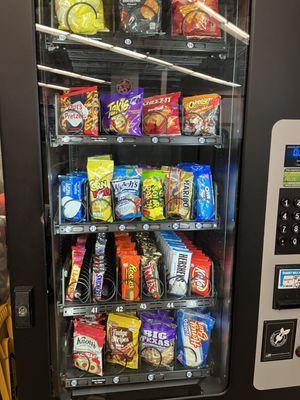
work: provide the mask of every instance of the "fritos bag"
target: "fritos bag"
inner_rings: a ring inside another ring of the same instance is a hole
[[[220,24],[202,10],[199,5],[202,3],[211,8],[213,11],[218,12],[218,0],[172,0],[172,35],[183,35],[188,37],[201,38],[217,38],[221,37]]]
[[[104,9],[102,0],[86,0],[83,2],[79,0],[55,0],[55,9],[59,24],[59,29],[65,30],[69,30],[74,33],[92,35],[98,32],[108,32],[109,30],[105,24]]]
[[[98,323],[89,323],[79,320],[74,320],[73,349],[73,358],[74,366],[81,370],[101,376],[103,375],[103,366],[102,353],[105,337],[104,327]]]
[[[147,98],[144,99],[143,110],[143,130],[144,134],[151,135],[180,135],[181,133],[180,129],[179,114],[179,99],[181,95],[181,92],[159,95]]]
[[[88,179],[89,183],[90,199],[90,210],[92,218],[96,220],[101,220],[107,222],[112,222],[113,220],[112,204],[111,193],[111,182],[113,174],[114,166],[113,160],[98,159],[92,157],[88,158],[87,167]]]
[[[207,94],[184,98],[182,103],[183,107],[184,122],[183,125],[183,134],[196,136],[203,135],[217,135],[217,126],[219,110],[221,100],[221,96],[217,94]]]
[[[99,132],[99,100],[97,86],[92,87],[72,88],[69,92],[65,93],[59,97],[60,107],[60,118],[59,120],[60,130],[62,134],[81,134],[91,136],[98,136]]]
[[[124,314],[117,314],[111,313],[108,315],[107,326],[107,335],[106,339],[107,349],[107,362],[114,364],[119,364],[128,368],[134,369],[138,369],[138,341],[141,322],[138,318]]]

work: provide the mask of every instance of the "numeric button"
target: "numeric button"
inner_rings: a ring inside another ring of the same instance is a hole
[[[284,211],[280,213],[280,219],[283,221],[287,221],[289,217],[288,212]],[[300,215],[299,216],[300,218]]]
[[[290,244],[294,247],[296,247],[298,245],[298,241],[299,242],[297,237],[291,237],[290,242]]]
[[[300,211],[297,211],[293,213],[293,219],[296,221],[300,221]]]
[[[300,198],[295,198],[294,201],[295,208],[296,207],[300,208]]]
[[[285,238],[281,237],[278,239],[278,242],[279,246],[284,247],[286,245],[286,241]]]
[[[280,225],[278,228],[279,232],[282,234],[286,234],[288,229],[287,225]]]
[[[299,234],[300,226],[298,224],[294,224],[291,229],[294,234]]]
[[[286,208],[288,208],[290,205],[290,200],[285,198],[282,198],[281,201],[281,205]]]

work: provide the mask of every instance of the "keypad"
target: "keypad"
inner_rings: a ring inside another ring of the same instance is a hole
[[[277,226],[275,250],[275,254],[300,254],[300,188],[283,188],[285,189],[280,189],[277,220]]]

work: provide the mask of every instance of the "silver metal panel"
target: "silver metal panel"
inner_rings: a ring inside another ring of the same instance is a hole
[[[261,280],[259,315],[256,354],[254,376],[254,385],[256,389],[263,390],[296,386],[300,385],[300,358],[294,355],[293,359],[277,361],[261,362],[261,357],[263,329],[264,321],[269,320],[300,319],[300,309],[280,310],[275,310],[272,308],[275,265],[286,264],[300,264],[300,255],[275,255],[275,244],[277,224],[277,218],[279,195],[279,191],[283,186],[284,161],[286,145],[300,145],[300,120],[280,120],[273,126],[270,155],[266,211]],[[295,348],[300,344],[300,329],[298,320]],[[257,176],[257,181],[252,184],[257,185],[262,184]],[[259,265],[253,265],[253,268],[259,268]]]

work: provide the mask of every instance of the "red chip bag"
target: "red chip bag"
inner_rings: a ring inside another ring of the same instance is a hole
[[[155,96],[144,99],[143,110],[143,130],[144,134],[153,135],[180,135],[181,133],[180,129],[179,114],[179,99],[181,95],[180,91],[179,92]]]
[[[218,0],[172,0],[172,35],[183,35],[188,37],[203,38],[208,37],[221,38],[220,24],[208,15],[199,7],[199,3],[203,3],[214,11],[218,13]]]

